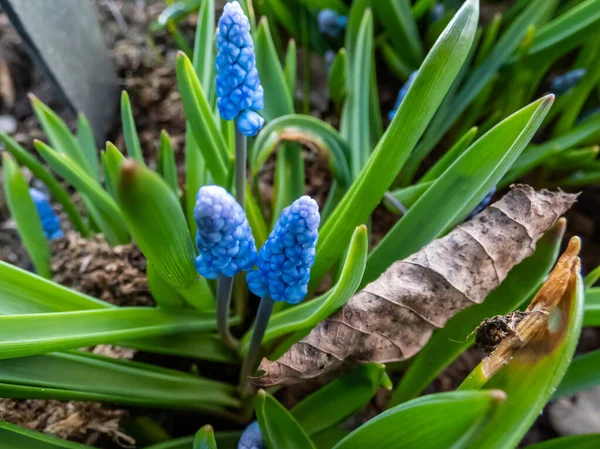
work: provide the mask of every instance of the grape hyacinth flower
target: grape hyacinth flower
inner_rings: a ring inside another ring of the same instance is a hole
[[[576,86],[580,80],[584,77],[586,73],[586,69],[582,68],[578,68],[570,71],[561,76],[557,76],[553,81],[551,86],[551,90],[553,93],[558,95],[566,92],[570,89]]]
[[[262,297],[259,307],[252,337],[242,369],[241,382],[244,383],[255,367],[259,353],[261,344],[275,300],[293,304],[299,303],[307,294],[311,268],[314,263],[320,217],[316,201],[308,196],[303,196],[283,210],[273,230],[258,254],[257,263],[258,269],[247,273],[248,288],[256,295]]]
[[[469,215],[466,220],[470,220],[486,208],[490,203],[494,194],[495,194],[497,190],[496,186],[494,186],[488,193],[484,198],[473,210]]]
[[[194,218],[198,228],[196,239],[199,255],[195,260],[196,269],[201,276],[210,279],[218,278],[217,291],[217,324],[219,332],[225,343],[234,350],[238,344],[229,332],[227,320],[229,312],[231,294],[234,276],[243,270],[247,271],[253,267],[257,255],[255,241],[244,211],[234,198],[224,188],[214,185],[200,187],[195,203]]]
[[[408,79],[403,85],[399,91],[394,108],[388,113],[388,116],[391,122],[396,114],[398,109],[400,108],[401,104],[418,73],[418,70],[412,72]]]
[[[321,33],[327,35],[331,37],[336,37],[346,28],[347,24],[347,17],[339,14],[335,11],[330,9],[324,9],[319,12],[317,19],[319,30]]]
[[[276,301],[283,301],[293,304],[299,303],[307,294],[308,282],[310,278],[310,270],[314,262],[315,251],[318,235],[319,218],[318,206],[315,200],[304,195],[283,211],[267,241],[261,249],[257,259],[258,270],[248,272],[247,279],[249,289],[258,296],[269,296]]]
[[[48,196],[39,190],[34,188],[30,188],[29,191],[31,197],[36,207],[43,229],[45,235],[47,239],[52,240],[63,237],[63,233],[61,229],[60,220],[50,204]]]
[[[261,430],[257,421],[253,421],[250,425],[249,424],[243,432],[238,443],[238,449],[267,449],[262,436]]]
[[[233,120],[237,118],[237,128],[244,136],[254,136],[263,127],[264,119],[256,112],[262,110],[264,103],[264,92],[260,82],[256,65],[253,40],[250,34],[250,23],[237,0],[225,5],[223,13],[218,23],[217,41],[216,72],[217,107],[222,118],[226,120]]]

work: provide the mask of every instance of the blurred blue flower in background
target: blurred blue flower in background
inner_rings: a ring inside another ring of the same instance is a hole
[[[335,11],[330,9],[322,9],[319,13],[317,18],[319,30],[322,34],[325,34],[332,37],[336,37],[346,28],[347,24],[347,17],[339,14]]]
[[[252,271],[247,274],[247,282],[251,291],[258,296],[263,297],[269,295],[274,301],[283,301],[293,304],[299,303],[306,296],[310,277],[310,270],[314,262],[320,217],[316,201],[308,196],[302,196],[282,212],[272,232],[259,253],[257,260],[258,270]]]
[[[29,192],[35,204],[46,238],[51,240],[63,237],[63,233],[61,229],[60,219],[59,218],[50,205],[48,196],[39,190],[30,187]]]
[[[245,136],[252,136],[257,134],[264,124],[264,120],[257,112],[264,108],[264,91],[261,85],[257,69],[253,42],[250,32],[250,23],[237,0],[225,5],[223,13],[218,23],[217,42],[218,52],[216,58],[216,82],[217,104],[221,117],[226,120],[233,120],[238,118],[238,128]]]
[[[409,89],[414,81],[418,73],[418,70],[412,72],[408,79],[403,85],[399,91],[394,108],[389,112],[388,116],[391,122],[396,114]]]
[[[198,228],[196,239],[199,255],[196,259],[196,268],[199,274],[208,279],[215,279],[221,274],[227,277],[232,277],[241,271],[251,269],[255,262],[256,256],[256,250],[255,241],[244,211],[234,198],[224,188],[214,185],[200,187],[196,200],[194,212],[194,218]]]
[[[579,69],[575,69],[555,78],[552,83],[551,88],[551,92],[555,94],[562,94],[566,92],[570,89],[576,86],[580,80],[584,77],[586,73],[586,69],[581,68]]]
[[[261,430],[257,421],[255,421],[246,427],[241,436],[238,445],[238,449],[266,449],[266,446],[262,438]]]

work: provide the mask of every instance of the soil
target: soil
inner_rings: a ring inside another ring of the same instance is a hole
[[[157,143],[162,128],[169,132],[181,176],[184,171],[185,119],[175,79],[175,58],[177,49],[166,31],[147,31],[164,6],[162,1],[95,0],[107,45],[112,51],[123,87],[129,93],[144,155],[151,166],[155,163]],[[173,436],[191,434],[199,421],[197,416],[161,411],[115,409],[107,405],[95,403],[48,401],[21,401],[0,399],[0,418],[34,429],[72,440],[109,448],[132,445],[132,439],[122,430],[131,416],[150,415],[163,424]],[[115,304],[133,306],[153,304],[145,276],[145,261],[134,244],[110,249],[101,239],[83,240],[68,232],[66,237],[54,243],[53,267],[56,271],[55,281]],[[11,134],[17,141],[30,150],[34,139],[46,140],[25,94],[32,92],[61,116],[73,129],[75,116],[58,99],[53,87],[34,66],[23,45],[4,15],[0,13],[0,128]],[[567,237],[577,234],[583,238],[582,261],[584,274],[600,264],[600,187],[587,187],[574,208],[567,214],[568,224]],[[31,265],[0,195],[0,260],[31,270]],[[327,160],[313,149],[303,148],[308,193],[323,205],[331,183]],[[476,348],[465,353],[430,386],[427,393],[454,390],[485,354]],[[333,107],[323,100],[326,90],[320,59],[313,60],[312,114],[336,126],[339,118]],[[90,350],[113,357],[130,358],[189,369],[190,361],[156,357],[104,345]],[[380,103],[385,116],[392,107],[401,83],[378,65]],[[399,218],[379,206],[373,215],[371,245],[375,245]],[[557,432],[543,413],[524,440],[530,444],[557,436]],[[354,428],[383,410],[387,393],[382,390],[365,410],[346,424]],[[272,198],[273,164],[271,159],[261,172],[258,182],[265,204]],[[600,347],[600,332],[596,329],[584,329],[577,352],[586,352]],[[117,117],[108,138],[123,150],[125,146],[120,124]],[[192,16],[179,25],[191,43],[196,19]],[[291,403],[309,392],[304,391],[285,395]],[[497,192],[495,200],[504,193]]]

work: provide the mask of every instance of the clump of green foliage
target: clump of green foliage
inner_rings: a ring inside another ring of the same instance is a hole
[[[228,323],[243,335],[238,351],[231,351],[216,334],[215,285],[198,275],[194,266],[196,225],[192,216],[199,187],[214,183],[234,192],[235,156],[235,123],[222,120],[216,111],[214,0],[171,4],[162,23],[177,34],[177,19],[191,11],[199,12],[194,46],[178,40],[184,51],[177,58],[177,79],[187,119],[185,182],[180,186],[168,133],[161,132],[156,170],[144,160],[128,96],[123,92],[121,110],[128,161],[111,142],[99,154],[88,122],[81,116],[74,135],[57,115],[35,97],[31,101],[50,143],[35,142],[35,148],[49,168],[74,188],[83,200],[86,212],[80,213],[54,174],[6,134],[1,134],[5,188],[11,210],[37,275],[0,262],[0,396],[25,399],[93,400],[122,405],[193,411],[240,427],[256,417],[268,449],[385,447],[430,448],[514,448],[556,387],[554,398],[598,383],[598,352],[570,361],[581,325],[600,326],[600,289],[591,287],[599,275],[593,273],[574,290],[568,330],[558,349],[540,363],[540,367],[556,366],[561,369],[506,370],[491,388],[478,386],[455,392],[419,396],[435,377],[473,343],[470,338],[455,346],[456,331],[464,338],[473,330],[468,309],[456,315],[409,363],[405,375],[396,383],[398,367],[368,363],[331,382],[288,410],[266,391],[247,397],[235,384],[203,376],[205,362],[240,366],[249,346],[252,317],[247,316],[249,295],[244,283],[234,290],[235,313]],[[261,348],[265,357],[277,357],[343,304],[363,285],[379,276],[393,261],[405,258],[464,221],[494,187],[501,188],[528,174],[536,184],[578,187],[600,180],[596,141],[600,134],[600,114],[587,113],[598,104],[600,0],[572,1],[543,0],[519,1],[482,26],[478,0],[445,1],[445,13],[432,24],[428,18],[434,1],[382,0],[341,0],[257,1],[240,1],[250,19],[258,69],[264,89],[264,128],[249,143],[249,168],[254,181],[245,185],[245,211],[258,248],[263,244],[282,210],[304,193],[305,173],[299,142],[308,142],[328,155],[333,182],[321,214],[319,242],[311,275],[309,297],[327,274],[334,273],[331,289],[299,307],[276,307]],[[148,280],[157,307],[118,307],[52,283],[51,253],[19,165],[29,168],[66,212],[73,229],[85,237],[100,232],[111,246],[136,241],[148,261]],[[318,34],[315,11],[326,8],[348,16],[347,30],[328,77],[331,97],[341,111],[340,131],[311,115],[295,113],[296,41],[317,53],[337,44]],[[505,295],[514,310],[530,299],[555,263],[562,233],[544,237],[534,255],[516,267],[494,295]],[[144,363],[112,359],[77,349],[106,343],[198,360],[198,372],[184,372]],[[418,69],[415,79],[385,132],[378,99],[374,59],[380,55],[402,82]],[[194,436],[157,443],[151,449],[236,448],[240,432],[215,432],[207,425]],[[0,422],[0,446],[37,448],[88,448]],[[563,94],[535,99],[566,54],[575,68],[585,68],[585,76]],[[382,200],[401,217],[379,244],[369,251],[366,225]],[[368,404],[381,387],[393,390],[388,410],[351,432],[340,424]],[[269,157],[276,152],[273,204],[266,208],[258,192],[257,175]],[[597,447],[598,435],[577,438],[577,447]],[[572,438],[534,447],[575,447]],[[526,382],[543,384],[547,390],[523,391]],[[528,414],[507,413],[507,406],[524,408]],[[283,53],[282,33],[293,36]],[[536,133],[544,139],[530,143]]]

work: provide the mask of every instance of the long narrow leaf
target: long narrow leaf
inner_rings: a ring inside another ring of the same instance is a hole
[[[52,276],[50,261],[51,257],[49,244],[44,233],[42,223],[33,200],[29,192],[29,187],[20,169],[10,154],[5,153],[2,158],[3,166],[4,189],[6,196],[9,210],[16,223],[18,232],[27,251],[35,267],[37,273],[44,277],[48,278]]]
[[[157,336],[188,331],[212,331],[216,329],[214,314],[191,314],[187,312],[169,312],[153,308],[133,307],[135,308],[125,308],[42,314],[0,316],[0,359],[12,358],[114,342],[121,340]]]
[[[14,140],[2,131],[0,131],[0,140],[4,145],[5,150],[11,154],[18,163],[28,168],[36,178],[43,182],[49,190],[52,197],[61,204],[73,226],[76,230],[84,236],[89,236],[89,230],[83,221],[83,219],[71,200],[67,192],[54,177],[37,159]]]
[[[0,366],[0,391],[3,397],[26,399],[97,400],[128,405],[194,409],[211,411],[216,406],[237,407],[240,401],[234,399],[235,387],[224,383],[177,371],[125,360],[120,360],[79,351],[72,351],[67,353],[56,353],[4,360]]]
[[[166,281],[175,287],[191,304],[200,309],[211,308],[214,304],[211,292],[205,279],[199,277],[194,265],[195,255],[193,243],[188,233],[185,218],[177,197],[172,190],[157,174],[129,159],[122,166],[117,192],[120,205],[127,223],[137,243],[148,260]]]
[[[478,140],[449,167],[418,200],[371,253],[368,262],[363,284],[374,280],[393,262],[416,252],[432,240],[438,237],[464,219],[502,178],[534,135],[552,104],[554,96],[550,95],[535,102],[512,115]],[[435,220],[431,219],[431,212],[435,210]],[[452,198],[448,197],[448,191],[452,191]]]
[[[91,200],[91,204],[103,215],[106,225],[110,227],[110,231],[115,235],[119,243],[127,243],[130,239],[129,235],[120,210],[114,201],[107,192],[102,189],[97,183],[66,154],[56,152],[51,148],[39,141],[35,141],[34,144],[36,149],[52,169],[56,171],[79,191]]]
[[[312,285],[316,285],[339,258],[354,228],[367,220],[393,181],[426,127],[457,74],[468,54],[474,39],[478,17],[478,1],[468,0],[459,11],[434,46],[424,62],[415,80],[386,133],[372,154],[363,170],[320,231],[316,260],[312,270]]]
[[[143,164],[144,162],[139,138],[135,124],[129,96],[126,91],[122,91],[121,100],[121,118],[125,142],[128,154],[139,163]]]

